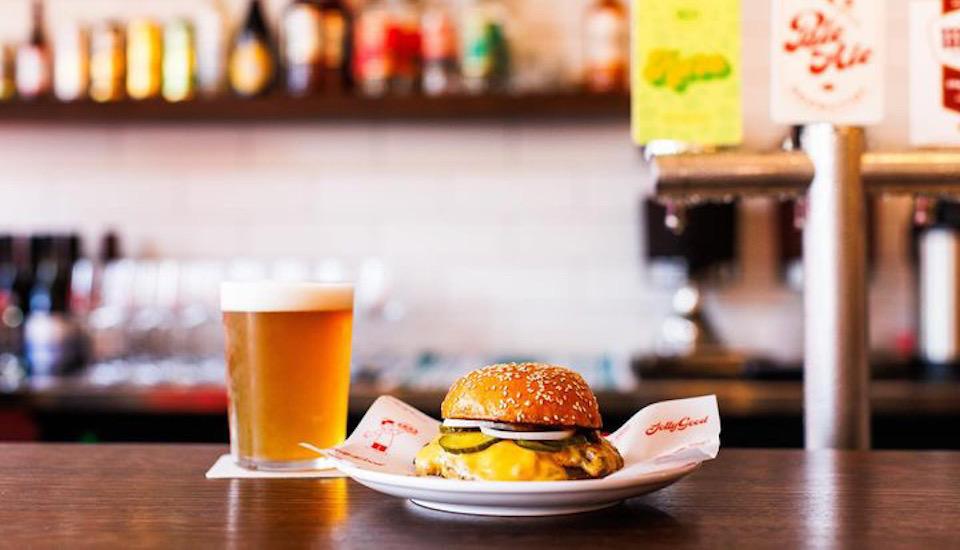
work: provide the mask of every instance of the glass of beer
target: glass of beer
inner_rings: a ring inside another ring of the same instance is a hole
[[[317,467],[323,461],[315,453],[300,446],[303,441],[322,448],[333,447],[345,439],[349,385],[353,298],[353,286],[349,284],[266,282],[226,282],[221,284],[221,307],[223,314],[228,382],[231,453],[239,466],[262,470],[302,470]]]

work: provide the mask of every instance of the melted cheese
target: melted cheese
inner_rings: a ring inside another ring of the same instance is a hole
[[[479,452],[459,454],[449,453],[439,446],[439,435],[419,452],[414,460],[417,475],[435,475],[454,479],[505,481],[546,481],[571,479],[564,467],[583,469],[590,477],[602,477],[622,468],[623,462],[618,452],[605,440],[601,439],[600,443],[590,443],[583,445],[571,445],[557,452],[541,452],[523,448],[510,441],[502,440]]]

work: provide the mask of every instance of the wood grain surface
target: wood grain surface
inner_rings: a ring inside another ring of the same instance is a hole
[[[229,547],[448,548],[564,548],[671,547],[771,548],[826,547],[873,548],[897,547],[946,549],[960,546],[960,454],[945,452],[830,452],[722,450],[719,458],[672,487],[604,511],[552,518],[488,518],[456,515],[422,509],[404,501],[373,492],[349,480],[206,480],[203,473],[226,448],[218,446],[1,444],[0,449],[0,547],[126,547],[205,548]]]

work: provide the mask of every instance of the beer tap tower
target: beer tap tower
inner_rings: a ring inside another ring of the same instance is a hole
[[[805,314],[804,415],[805,446],[809,449],[868,449],[870,445],[870,374],[868,365],[866,247],[866,194],[898,193],[927,198],[943,195],[960,195],[960,151],[865,152],[863,128],[817,123],[804,127],[801,151],[763,154],[738,152],[703,154],[683,154],[653,158],[657,198],[667,205],[672,219],[681,219],[684,204],[751,196],[800,197],[806,208],[804,228],[804,310]]]

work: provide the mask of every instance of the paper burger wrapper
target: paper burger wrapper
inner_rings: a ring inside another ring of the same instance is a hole
[[[716,396],[709,395],[698,397],[659,402],[643,408],[618,430],[606,437],[624,457],[625,467],[607,478],[609,479],[659,471],[715,458],[719,450],[720,421]],[[359,468],[401,475],[415,475],[413,461],[417,452],[437,435],[441,423],[392,396],[381,396],[371,406],[356,429],[343,444],[331,449],[318,449],[309,444],[305,445],[332,459],[334,464],[346,463]]]

